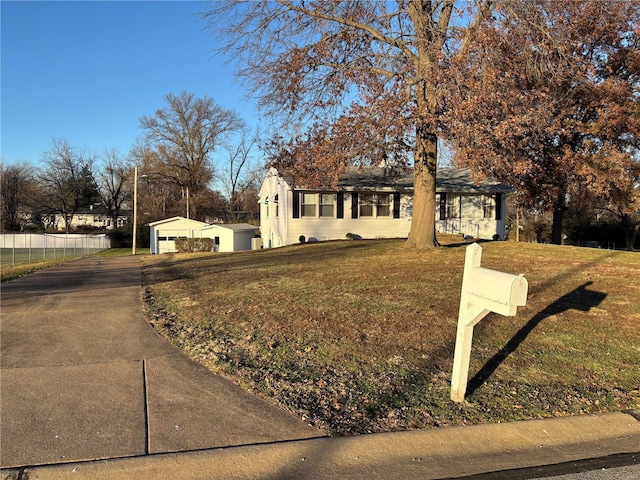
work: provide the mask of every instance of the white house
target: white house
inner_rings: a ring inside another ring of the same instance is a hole
[[[214,251],[225,252],[231,252],[252,249],[252,240],[259,229],[257,226],[244,223],[236,224],[213,224],[204,226],[198,229],[195,233],[195,237],[210,238],[214,240]]]
[[[181,237],[194,238],[197,230],[209,224],[206,223],[178,216],[167,219],[157,221],[149,224],[150,230],[150,252],[154,254],[176,252],[175,241],[176,237]]]
[[[92,206],[79,208],[71,218],[69,227],[72,229],[87,227],[91,228],[109,230],[120,227],[127,223],[129,211],[122,211],[118,217],[115,226],[112,218],[104,207],[91,205]],[[65,230],[65,225],[64,216],[59,213],[52,213],[47,216],[46,222],[60,232]]]
[[[353,169],[341,176],[336,189],[312,189],[293,186],[291,181],[274,169],[270,169],[260,189],[260,227],[264,247],[275,247],[298,243],[303,235],[306,241],[344,239],[349,235],[353,238],[405,238],[409,234],[413,204],[413,174],[392,176],[379,167],[359,170]],[[439,206],[436,212],[437,232],[442,233],[457,233],[482,239],[505,238],[506,195],[512,191],[509,187],[491,180],[486,180],[476,183],[472,180],[470,171],[466,169],[438,169],[436,201]]]

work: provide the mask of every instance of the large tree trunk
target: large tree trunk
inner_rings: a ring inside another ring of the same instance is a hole
[[[556,200],[553,206],[553,217],[552,222],[551,243],[553,244],[560,245],[564,245],[563,224],[563,219],[566,209],[565,197],[564,193],[561,193]]]
[[[416,131],[416,150],[414,162],[414,185],[413,208],[411,227],[406,246],[418,248],[434,248],[439,245],[436,238],[435,231],[436,188],[437,152],[437,136],[428,125],[420,125]]]
[[[635,243],[640,229],[640,224],[634,224],[629,214],[622,214],[621,217],[621,223],[624,231],[625,239],[625,248],[630,251],[634,251],[635,247]]]
[[[446,36],[443,31],[440,38],[434,38],[432,30],[435,26],[431,21],[431,11],[429,2],[410,2],[410,14],[414,23],[418,40],[418,54],[416,58],[416,83],[415,90],[416,112],[416,143],[414,159],[414,189],[412,221],[407,243],[408,247],[433,249],[439,245],[435,233],[436,187],[437,153],[437,129],[435,120],[437,109],[437,86],[434,75],[438,56],[443,46],[443,40]],[[453,4],[443,7],[442,25],[445,31]]]
[[[633,230],[629,244],[629,250],[631,251],[635,251],[635,245],[638,235],[640,231],[640,224],[637,224]]]

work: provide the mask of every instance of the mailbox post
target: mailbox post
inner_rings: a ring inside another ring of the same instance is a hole
[[[470,357],[474,326],[489,313],[493,312],[508,316],[514,316],[518,306],[525,306],[528,289],[528,283],[522,274],[518,276],[481,267],[482,248],[475,242],[467,247],[466,252],[458,320],[451,386],[451,400],[458,402],[464,401],[467,384]]]

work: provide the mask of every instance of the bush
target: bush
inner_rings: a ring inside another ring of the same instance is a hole
[[[115,229],[111,230],[107,232],[107,235],[110,240],[110,244],[112,248],[132,248],[132,229],[130,225],[126,225]]]
[[[110,239],[112,248],[132,248],[132,230],[133,232],[132,224],[126,224],[116,229],[109,230],[105,233]],[[138,247],[148,248],[150,245],[150,231],[147,225],[139,224],[137,228],[137,233],[136,242]]]
[[[179,237],[175,239],[175,244],[176,248],[179,253],[196,252],[209,252],[213,251],[213,239],[209,238],[193,238]]]
[[[533,218],[525,223],[524,228],[521,233],[521,241],[540,243],[550,243],[551,235],[551,223],[543,218]]]

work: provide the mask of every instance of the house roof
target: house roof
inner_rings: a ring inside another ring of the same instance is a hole
[[[383,168],[369,168],[361,170],[350,170],[341,175],[338,184],[340,188],[347,190],[381,189],[388,188],[395,190],[412,190],[414,185],[414,177],[412,172],[398,174]],[[508,193],[513,190],[508,186],[492,179],[485,179],[475,182],[470,169],[441,168],[437,170],[436,183],[436,191],[448,193]]]
[[[475,183],[471,171],[468,169],[443,168],[438,170],[436,180],[436,192],[480,193],[484,192],[491,193],[509,193],[514,190],[509,186],[496,181],[490,178],[485,178]]]
[[[413,173],[396,173],[388,169],[371,167],[364,169],[349,169],[339,177],[338,185],[341,189],[352,190],[375,189],[391,188],[396,189],[412,189],[414,181]]]
[[[199,229],[204,230],[212,228],[224,228],[229,229],[235,231],[254,231],[259,230],[260,227],[246,223],[236,223],[234,224],[218,224],[206,225]]]
[[[160,220],[153,222],[149,223],[148,226],[153,227],[160,225],[174,222],[179,221],[184,221],[188,222],[192,224],[197,224],[201,226],[206,226],[207,224],[206,223],[191,219],[188,219],[184,217],[179,216],[175,216],[167,219]]]
[[[94,207],[81,207],[76,210],[75,214],[84,215],[108,215],[108,213],[107,209],[103,206],[96,206]]]
[[[338,182],[338,190],[347,191],[387,190],[392,191],[413,191],[414,181],[413,171],[403,172],[396,172],[392,170],[378,167],[369,167],[367,168],[351,168],[341,175]],[[437,170],[436,185],[436,193],[474,193],[479,194],[510,193],[514,190],[507,185],[489,178],[475,181],[470,169],[441,168]],[[291,189],[292,179],[287,174],[281,175],[276,169],[270,169],[268,176],[275,176],[284,180]],[[335,191],[335,188],[327,187],[306,188],[302,186],[296,186],[296,190],[323,191]],[[261,190],[261,202],[267,199]]]

